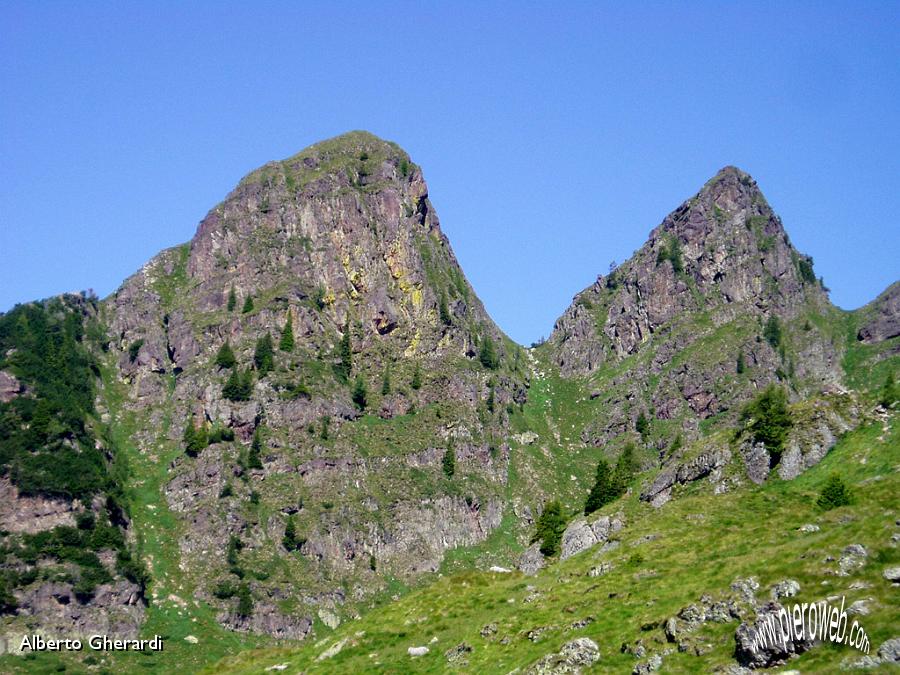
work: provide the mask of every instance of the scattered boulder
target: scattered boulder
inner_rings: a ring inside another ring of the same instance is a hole
[[[409,647],[407,651],[410,657],[418,657],[423,656],[429,653],[430,649],[426,646],[417,646],[415,647]]]
[[[820,529],[819,525],[811,524],[807,523],[798,528],[798,531],[802,533],[811,533],[819,531]]]
[[[896,567],[886,568],[883,572],[883,577],[894,584],[900,584],[900,566]]]
[[[317,661],[321,661],[332,658],[340,652],[346,644],[349,638],[343,638],[324,651],[317,657]]]
[[[487,638],[497,633],[498,627],[497,623],[490,623],[481,628],[480,634],[482,638]]]
[[[663,660],[659,654],[653,654],[647,661],[637,664],[632,671],[632,675],[645,675],[649,673],[659,671],[662,666]]]
[[[868,553],[866,549],[862,545],[856,544],[851,544],[843,550],[838,563],[839,568],[837,572],[838,576],[847,576],[852,572],[864,566]]]
[[[801,640],[796,638],[792,639],[781,632],[778,614],[787,615],[787,610],[779,603],[771,602],[757,609],[757,618],[753,623],[747,622],[741,623],[735,633],[736,650],[735,657],[741,665],[751,668],[767,668],[785,663],[791,656],[805,652],[813,646],[813,641],[808,639]],[[765,647],[758,643],[759,635],[766,635]],[[768,630],[768,626],[775,626],[774,633]]]
[[[739,594],[742,599],[749,603],[755,603],[755,591],[760,587],[758,582],[753,576],[745,579],[736,579],[730,586],[731,590]]]
[[[565,643],[557,653],[546,655],[527,669],[524,675],[574,675],[582,672],[582,668],[589,668],[600,659],[600,650],[598,645],[591,639],[583,637]]]
[[[589,570],[588,575],[590,577],[598,577],[603,575],[609,572],[613,567],[612,563],[605,561],[596,566],[593,567]]]
[[[879,648],[878,655],[882,662],[896,664],[900,664],[900,637],[895,637],[884,642]]]
[[[450,663],[464,663],[466,660],[466,655],[472,652],[473,648],[467,642],[462,642],[444,653],[446,660]]]
[[[536,573],[545,566],[545,560],[543,555],[540,551],[540,543],[537,542],[524,551],[518,562],[518,569],[526,575],[532,575]]]
[[[782,598],[795,596],[800,590],[800,585],[796,580],[786,579],[774,585],[771,591],[771,596],[773,600],[778,600]]]
[[[488,571],[494,573],[512,573],[510,569],[494,565],[490,567]]]

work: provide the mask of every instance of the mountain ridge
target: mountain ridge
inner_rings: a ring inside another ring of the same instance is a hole
[[[132,471],[124,492],[130,511],[119,526],[135,558],[147,565],[147,595],[122,631],[131,636],[158,625],[186,637],[183,615],[223,642],[215,657],[278,639],[297,642],[330,631],[442,573],[516,564],[523,552],[539,567],[557,564],[531,541],[536,520],[547,504],[559,499],[566,515],[580,510],[599,459],[615,461],[631,447],[637,471],[626,516],[609,513],[620,528],[697,489],[706,478],[717,496],[778,476],[792,480],[821,463],[842,434],[871,421],[870,400],[897,362],[897,283],[856,313],[833,307],[809,257],[798,252],[752,176],[728,165],[661,221],[631,258],[576,295],[545,344],[524,351],[494,323],[463,273],[431,203],[422,171],[399,146],[364,132],[349,132],[252,170],[201,220],[191,241],[159,253],[88,313],[106,327],[84,344],[96,360],[98,393],[91,420]],[[770,385],[784,390],[797,420],[782,457],[752,441],[742,424],[744,406]],[[4,619],[12,631],[28,610],[40,621],[50,586],[18,575],[10,591],[22,606]],[[21,400],[29,388],[0,362],[4,399]],[[201,659],[181,644],[176,658],[199,667]],[[8,559],[21,566],[12,542]]]

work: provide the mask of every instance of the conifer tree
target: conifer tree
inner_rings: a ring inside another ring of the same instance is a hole
[[[288,311],[288,315],[282,332],[279,347],[281,351],[290,353],[294,350],[295,344],[292,326],[292,316],[290,311]]]
[[[852,503],[852,497],[846,486],[837,474],[833,472],[830,476],[817,501],[817,505],[824,510],[829,510]]]
[[[388,364],[385,368],[382,381],[381,394],[384,396],[390,395],[391,391],[390,367]]]
[[[446,292],[442,289],[439,300],[439,316],[442,323],[447,326],[451,325],[452,320],[449,312],[447,300]]]
[[[536,531],[532,541],[541,541],[540,551],[543,555],[549,557],[554,555],[558,552],[562,534],[565,528],[565,519],[563,515],[561,502],[557,501],[551,501],[546,504],[536,524]]]
[[[352,393],[352,399],[354,403],[360,411],[365,410],[367,403],[367,398],[368,394],[366,384],[361,374],[356,377]]]
[[[348,315],[345,325],[342,337],[339,346],[339,355],[340,361],[336,368],[338,375],[344,382],[348,381],[352,370],[352,353],[350,320]]]
[[[260,379],[264,378],[274,367],[274,349],[271,334],[267,333],[257,340],[254,355],[254,362]]]
[[[479,359],[482,365],[488,369],[495,370],[499,367],[499,358],[497,354],[496,348],[490,336],[485,335],[482,342],[479,354]]]
[[[585,503],[584,510],[584,514],[587,515],[596,511],[604,505],[613,501],[618,497],[615,486],[613,482],[612,472],[608,463],[602,458],[598,463],[595,477],[595,481]]]
[[[222,368],[233,368],[236,364],[236,359],[233,351],[228,341],[225,341],[218,351],[215,361],[216,365]]]
[[[422,377],[421,370],[419,362],[416,362],[411,382],[411,387],[415,390],[421,389],[422,383]]]
[[[236,295],[234,286],[232,285],[229,292],[227,303],[227,311],[231,312],[235,309],[236,303]]]

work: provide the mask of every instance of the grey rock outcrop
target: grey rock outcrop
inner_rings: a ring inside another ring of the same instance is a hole
[[[813,645],[813,640],[792,638],[781,633],[779,628],[775,628],[774,633],[765,632],[765,636],[772,635],[772,639],[760,640],[760,635],[767,630],[766,625],[778,626],[778,614],[785,609],[778,603],[771,602],[758,608],[755,622],[742,622],[735,633],[736,650],[735,656],[740,665],[752,668],[767,668],[786,663],[790,657],[808,651]]]

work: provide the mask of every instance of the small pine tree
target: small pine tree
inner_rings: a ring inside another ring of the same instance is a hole
[[[254,432],[249,452],[247,458],[247,468],[252,469],[262,469],[263,465],[261,459],[261,455],[262,443],[260,427],[257,427]]]
[[[232,285],[229,292],[227,303],[227,311],[231,312],[235,309],[237,300],[234,286]]]
[[[390,395],[391,391],[390,367],[388,364],[385,368],[382,381],[381,394],[384,396]]]
[[[559,501],[551,501],[545,505],[536,524],[536,531],[532,541],[541,541],[540,551],[543,555],[549,557],[554,555],[558,552],[562,534],[565,528],[565,519],[563,515],[562,506]]]
[[[231,401],[236,401],[240,400],[240,388],[241,381],[240,376],[237,370],[232,370],[228,379],[223,387],[222,392],[223,397]]]
[[[326,415],[321,418],[320,435],[320,439],[327,441],[329,438],[329,432],[331,417]]]
[[[839,476],[835,472],[830,476],[817,501],[817,505],[824,510],[829,510],[852,503],[852,497],[848,489]]]
[[[237,536],[231,534],[226,549],[226,561],[230,572],[241,578],[243,577],[243,571],[240,567],[238,553],[243,548],[243,544]]]
[[[754,442],[762,442],[772,457],[772,466],[776,465],[780,460],[787,434],[793,424],[784,389],[775,385],[771,385],[741,411],[741,420],[749,423],[749,430],[752,435]]]
[[[270,371],[274,369],[274,349],[271,334],[267,333],[256,341],[254,356],[254,362],[260,379],[264,378]]]
[[[442,289],[439,300],[439,316],[442,323],[447,326],[451,325],[451,316],[448,307],[446,292]]]
[[[590,491],[584,506],[584,514],[588,515],[596,511],[604,505],[613,501],[617,498],[616,490],[612,480],[612,472],[609,465],[605,460],[601,459],[598,463],[595,477],[595,481]]]
[[[624,494],[637,473],[638,467],[637,463],[634,457],[634,446],[629,442],[623,449],[617,461],[612,477],[611,481],[617,496]]]
[[[419,362],[415,362],[414,370],[410,386],[415,390],[421,389],[422,385],[422,377],[421,370]]]
[[[895,382],[892,370],[887,376],[880,395],[880,402],[884,407],[889,408],[900,399],[900,392]]]
[[[365,410],[367,403],[367,399],[368,393],[366,384],[361,374],[358,374],[355,380],[351,396],[352,399],[357,408],[361,411]]]
[[[640,436],[644,438],[649,430],[649,422],[645,413],[641,411],[638,416],[635,423],[635,429]]]
[[[297,550],[298,546],[297,547],[296,529],[293,515],[289,515],[287,521],[282,541],[284,548],[289,552]]]
[[[254,308],[253,297],[248,295],[245,300],[242,309],[242,313],[245,314],[252,312]]]
[[[283,329],[279,345],[279,349],[284,352],[292,352],[295,346],[295,343],[292,326],[292,317],[290,312],[289,312]]]
[[[496,348],[490,336],[484,335],[479,353],[479,360],[483,366],[491,370],[496,370],[499,366],[499,358],[497,354]]]
[[[495,409],[495,388],[492,382],[489,387],[488,398],[487,396],[486,404],[487,410],[491,413],[493,413]]]
[[[336,371],[342,381],[347,382],[352,371],[352,356],[351,335],[350,320],[348,316],[339,346],[339,363],[336,367]]]
[[[238,602],[236,610],[237,615],[241,617],[248,617],[252,614],[253,608],[253,603],[251,594],[248,586],[246,583],[242,583],[237,592]]]
[[[739,351],[736,363],[736,370],[737,374],[741,374],[745,372],[745,360],[744,356],[743,351]]]
[[[183,435],[183,440],[186,454],[192,457],[196,457],[208,445],[208,437],[205,425],[199,428],[195,427],[192,420],[188,420]]]
[[[219,349],[214,363],[221,368],[231,368],[235,366],[237,362],[233,351],[228,340]]]
[[[448,478],[451,478],[455,472],[455,452],[453,448],[448,448],[445,452],[442,458],[442,467],[443,471]]]
[[[764,337],[773,349],[778,349],[782,342],[782,329],[780,321],[777,316],[771,315],[767,321],[763,333]]]

